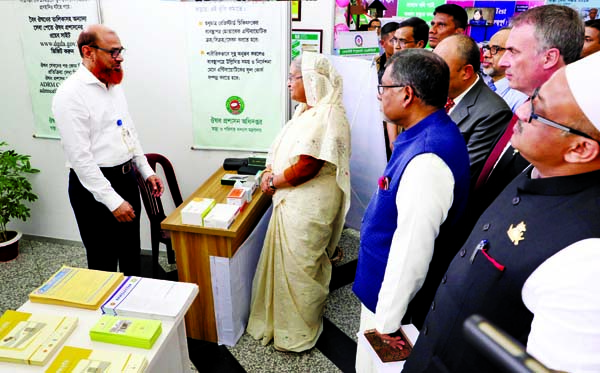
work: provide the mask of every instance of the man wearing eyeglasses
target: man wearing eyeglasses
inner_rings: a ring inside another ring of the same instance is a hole
[[[449,69],[442,59],[429,51],[414,48],[401,51],[392,55],[377,92],[386,120],[405,129],[398,137],[393,155],[378,183],[378,188],[367,207],[361,228],[361,238],[356,275],[353,290],[362,302],[360,332],[374,328],[385,343],[400,348],[398,338],[388,335],[399,330],[401,324],[413,323],[417,327],[421,326],[441,277],[457,248],[453,246],[454,226],[460,217],[466,203],[469,185],[469,163],[467,149],[459,130],[443,109],[449,82]],[[361,373],[376,371],[368,350],[358,345],[356,371]]]
[[[482,70],[490,79],[488,86],[501,97],[502,97],[513,112],[527,99],[527,95],[514,89],[510,88],[508,80],[505,76],[505,68],[498,64],[505,52],[506,41],[510,32],[510,28],[503,28],[493,35],[488,44],[483,46],[483,53]]]
[[[428,41],[428,37],[429,27],[425,21],[417,17],[411,17],[399,23],[399,27],[395,32],[392,41],[394,45],[394,51],[397,52],[403,49],[414,48],[425,48]]]
[[[102,25],[89,25],[78,37],[78,48],[83,62],[76,72],[62,83],[53,99],[52,108],[69,168],[69,197],[86,251],[89,269],[116,271],[117,267],[127,275],[140,275],[140,219],[141,205],[134,165],[157,197],[163,193],[163,183],[149,165],[139,142],[136,130],[129,112],[123,91],[119,85],[123,78],[122,66],[124,49],[116,32]]]
[[[505,70],[505,75],[509,82],[509,86],[529,96],[533,94],[534,90],[548,80],[556,71],[579,58],[584,40],[584,26],[577,12],[570,7],[557,5],[546,5],[533,8],[516,16],[512,21],[513,27],[510,32],[505,45],[506,49],[498,65]],[[494,146],[486,160],[474,188],[468,214],[472,224],[509,183],[529,164],[510,143],[515,117],[496,140]]]
[[[516,112],[519,120],[515,126],[511,142],[533,166],[510,183],[479,219],[469,238],[452,262],[438,289],[426,322],[402,372],[499,372],[503,370],[466,341],[463,332],[463,321],[472,314],[480,314],[526,346],[528,352],[550,369],[568,372],[597,372],[600,366],[598,347],[600,343],[600,283],[597,279],[600,260],[600,221],[597,217],[600,197],[600,107],[590,89],[600,84],[600,54],[596,54],[559,69],[541,88],[535,88],[529,101],[520,106]]]

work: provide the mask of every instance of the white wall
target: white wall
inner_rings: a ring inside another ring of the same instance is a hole
[[[189,195],[221,165],[224,158],[247,155],[228,151],[205,151],[192,150],[192,120],[184,25],[180,12],[182,4],[174,1],[146,0],[100,0],[104,23],[115,30],[126,48],[124,87],[132,116],[136,124],[144,151],[162,153],[173,162],[184,199]],[[33,138],[33,118],[18,30],[20,26],[16,10],[18,0],[0,0],[0,70],[4,79],[0,86],[0,140],[6,141],[20,153],[30,154],[33,166],[42,171],[31,178],[34,190],[40,198],[32,206],[32,216],[27,222],[15,221],[9,226],[26,234],[70,240],[81,241],[67,195],[67,170],[64,166],[65,159],[59,141]],[[324,53],[331,52],[334,0],[302,1],[302,22],[294,22],[294,28],[324,29]],[[150,248],[148,223],[144,212],[142,216],[142,247]]]

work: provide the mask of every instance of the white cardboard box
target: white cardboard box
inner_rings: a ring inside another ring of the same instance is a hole
[[[215,228],[228,229],[235,219],[239,213],[239,206],[227,204],[216,204],[213,208],[204,219],[204,226],[210,228]]]
[[[203,221],[206,216],[215,205],[216,203],[214,199],[208,198],[195,198],[187,204],[181,211],[181,215],[182,223],[185,224],[203,226]]]

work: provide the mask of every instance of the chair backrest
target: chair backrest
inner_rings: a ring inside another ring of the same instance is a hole
[[[156,172],[156,165],[159,164],[163,169],[167,184],[171,193],[175,207],[178,207],[183,202],[181,194],[175,175],[173,167],[169,160],[161,154],[153,153],[146,154],[148,162],[152,169]],[[159,223],[167,217],[160,199],[153,196],[150,188],[143,179],[140,173],[137,171],[137,178],[143,202],[151,224],[161,224]]]

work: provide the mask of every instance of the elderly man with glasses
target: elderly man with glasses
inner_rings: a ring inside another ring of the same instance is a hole
[[[378,188],[367,207],[361,228],[361,238],[356,275],[353,290],[362,303],[360,332],[374,328],[382,341],[396,347],[399,343],[398,338],[388,335],[397,331],[403,323],[413,323],[417,328],[421,326],[441,277],[458,247],[453,247],[454,226],[460,217],[466,204],[469,185],[469,159],[465,143],[457,127],[444,110],[450,74],[447,64],[432,52],[421,49],[407,49],[394,54],[387,65],[378,94],[386,121],[396,124],[404,129],[395,142],[395,150],[378,183]],[[368,372],[376,370],[368,351],[359,345],[357,353],[356,372]]]
[[[506,68],[499,65],[499,62],[505,52],[506,41],[510,32],[510,28],[503,28],[493,35],[488,44],[483,46],[483,50],[482,71],[490,78],[487,82],[488,86],[501,97],[502,97],[513,112],[527,99],[527,95],[510,87],[509,82],[505,75]]]
[[[600,283],[597,278],[600,259],[600,221],[597,217],[600,194],[600,108],[591,90],[600,83],[598,68],[600,55],[593,55],[560,69],[540,88],[534,89],[530,100],[516,110],[518,118],[511,141],[513,145],[533,165],[510,183],[479,219],[467,241],[452,262],[438,289],[425,323],[403,372],[505,372],[466,341],[463,332],[463,321],[472,314],[481,315],[527,347],[527,351],[552,370],[570,372],[597,372],[600,366],[600,356],[597,350],[600,343]]]
[[[134,165],[141,174],[157,198],[163,193],[163,184],[148,163],[138,139],[136,130],[128,109],[124,94],[120,86],[123,76],[122,64],[124,51],[119,38],[114,31],[102,25],[90,25],[78,36],[78,48],[83,62],[76,72],[62,83],[53,99],[52,109],[70,171],[69,176],[69,197],[87,255],[88,267],[95,270],[114,271],[118,269],[128,275],[140,275],[140,219],[141,205]]]

